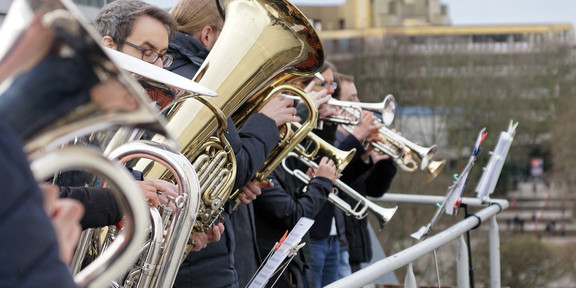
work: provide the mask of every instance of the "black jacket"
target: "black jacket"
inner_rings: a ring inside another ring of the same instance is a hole
[[[366,151],[362,148],[356,154],[355,158],[344,171],[341,180],[363,196],[380,197],[389,189],[392,181],[396,173],[396,167],[392,160],[385,160],[374,163],[370,160],[368,164],[361,160],[360,156]],[[350,257],[348,262],[355,263],[370,262],[372,255],[371,244],[368,227],[369,223],[367,218],[359,220],[353,217],[345,217],[345,222],[346,240]],[[336,143],[340,149],[350,148],[352,143],[357,142],[356,145],[362,145],[354,136],[350,135],[346,136],[342,133],[338,131],[336,134]],[[357,201],[340,192],[341,197],[352,205],[356,205]],[[358,146],[354,146],[358,149]]]
[[[247,281],[253,274],[246,275],[258,265],[255,258],[256,249],[253,242],[246,238],[253,238],[250,208],[242,204],[232,215],[230,209],[233,204],[228,203],[228,209],[223,214],[225,229],[222,239],[218,242],[209,244],[206,248],[198,252],[190,253],[180,268],[174,287],[238,287],[238,283]],[[230,118],[228,118],[228,132],[226,137],[235,153],[237,164],[237,173],[234,186],[238,189],[246,185],[262,165],[271,151],[280,140],[278,129],[274,121],[262,113],[255,113],[249,117],[239,132]],[[192,37],[179,31],[169,46],[168,54],[174,57],[174,61],[168,69],[182,76],[192,79],[209,53],[202,44]],[[235,257],[241,258],[242,263],[235,263]]]
[[[0,251],[0,287],[76,287],[67,265],[60,261],[58,244],[53,227],[44,209],[42,194],[30,170],[27,158],[22,151],[22,142],[10,131],[11,130],[0,121],[0,175],[2,186],[2,200],[0,204],[0,234],[0,242],[3,247]]]
[[[310,182],[305,191],[291,189],[286,177],[293,177],[285,172],[282,167],[278,167],[270,176],[274,184],[273,188],[262,189],[262,193],[254,202],[254,212],[256,221],[257,241],[261,255],[267,255],[284,234],[293,228],[301,217],[314,218],[320,209],[326,201],[326,198],[332,187],[332,183],[329,179],[322,177],[313,178]],[[301,250],[290,264],[286,272],[284,272],[275,287],[307,287],[306,273],[309,268],[305,254]],[[296,286],[290,286],[290,277],[292,282]],[[273,283],[272,279],[269,284]]]

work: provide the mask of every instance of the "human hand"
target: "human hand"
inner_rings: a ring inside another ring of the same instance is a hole
[[[137,184],[144,197],[147,201],[150,206],[156,208],[157,208],[159,204],[159,200],[156,186],[150,181],[136,181]]]
[[[312,90],[315,86],[315,82],[312,80],[304,90],[312,99],[319,112],[319,118],[324,119],[338,114],[338,110],[332,105],[327,104],[332,98],[331,94],[328,94],[327,88],[317,91]]]
[[[205,232],[207,236],[207,239],[208,243],[211,243],[220,241],[222,233],[223,233],[225,228],[224,227],[223,223],[219,223],[215,225],[214,225],[209,229],[206,231]]]
[[[360,141],[364,141],[372,136],[377,137],[378,131],[384,125],[379,123],[378,119],[372,112],[363,110],[362,113],[362,119],[361,123],[354,128],[352,135],[356,137]]]
[[[107,112],[114,111],[132,111],[138,109],[138,103],[126,87],[116,78],[110,78],[104,82],[98,83],[90,89],[90,96],[93,102]]]
[[[84,213],[84,207],[79,201],[71,199],[62,199],[58,198],[59,194],[59,189],[57,186],[49,184],[43,184],[41,187],[44,197],[44,209],[51,221],[54,228],[59,247],[59,258],[65,263],[70,263],[82,232],[80,221]]]
[[[206,247],[208,243],[208,237],[206,233],[204,232],[193,232],[190,236],[190,240],[192,244],[192,248],[191,251],[193,251],[197,252]]]
[[[244,204],[248,204],[252,201],[256,199],[257,196],[261,194],[261,190],[259,186],[255,185],[253,182],[249,182],[246,186],[242,187],[241,190],[242,191],[238,197],[240,201]]]
[[[270,101],[259,110],[259,112],[265,115],[274,120],[277,126],[280,126],[286,123],[291,122],[295,122],[300,121],[300,117],[296,116],[296,108],[293,107],[293,100],[280,94],[273,97]]]
[[[333,182],[340,177],[340,175],[336,175],[336,167],[333,161],[327,157],[323,157],[320,161],[317,168],[312,169],[312,175],[316,177],[324,177],[329,179]]]
[[[146,178],[141,182],[146,182],[152,184],[156,189],[156,193],[158,197],[160,204],[164,204],[168,203],[168,195],[175,199],[180,195],[179,191],[178,186],[170,182],[163,180],[150,178]]]

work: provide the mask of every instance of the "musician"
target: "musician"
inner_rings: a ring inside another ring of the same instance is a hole
[[[0,205],[0,228],[3,232],[0,236],[0,243],[5,247],[2,251],[0,266],[0,287],[38,287],[39,285],[51,287],[76,287],[72,277],[66,264],[80,236],[79,220],[82,215],[82,205],[71,200],[58,200],[54,195],[44,198],[30,170],[26,155],[22,151],[23,145],[17,135],[6,125],[0,121],[0,178],[3,184],[3,198]]]
[[[97,26],[103,36],[103,44],[136,57],[144,57],[142,50],[147,50],[159,56],[151,58],[149,62],[160,66],[162,62],[159,58],[167,59],[165,54],[172,29],[165,29],[164,22],[153,15],[138,15],[133,11],[140,11],[138,1],[116,1],[104,6],[96,20]],[[268,154],[279,140],[278,126],[289,121],[299,120],[294,115],[296,110],[290,106],[291,102],[281,99],[274,99],[261,111],[252,116],[240,131],[236,131],[232,121],[228,120],[228,132],[226,136],[236,155],[238,166],[235,188],[241,188],[249,181],[264,162]],[[236,287],[237,276],[233,263],[234,239],[229,213],[222,213],[226,227],[222,236],[223,240],[212,244],[198,253],[190,254],[182,265],[175,283],[177,288],[181,285],[203,287]],[[194,2],[191,8],[184,7],[182,2],[177,4],[173,12],[180,6],[190,15],[189,21],[196,21],[201,19],[196,15],[212,14],[214,19],[220,18],[217,12],[209,14],[211,9],[207,9],[205,5]],[[260,193],[258,187],[249,186],[245,188],[240,200],[246,203],[251,200],[255,194],[250,192]],[[189,65],[199,67],[201,62],[190,62]],[[181,30],[186,23],[180,22],[177,29]],[[174,41],[178,40],[183,33],[179,31]],[[122,25],[121,18],[132,25]],[[195,73],[181,75],[191,78]],[[238,212],[246,208],[241,205]],[[207,51],[200,60],[206,57]],[[217,8],[212,5],[213,11]]]
[[[119,0],[108,4],[103,7],[95,19],[95,25],[102,37],[103,45],[161,67],[166,59],[166,52],[169,40],[174,35],[175,27],[174,19],[164,10],[141,1],[129,0]],[[198,251],[206,247],[208,243],[219,241],[224,225],[217,225],[204,233],[195,233],[191,236],[194,244],[193,251]],[[150,181],[152,185],[146,188],[152,189],[155,185],[158,191],[163,191],[163,198],[169,190],[177,191],[174,185],[165,181],[154,179],[143,179]]]
[[[313,277],[311,287],[323,287],[337,280],[338,272],[338,266],[340,245],[338,239],[338,235],[344,235],[344,224],[336,226],[336,220],[335,215],[342,212],[330,202],[325,202],[321,209],[314,218],[315,222],[309,232],[310,239],[309,244],[309,256],[311,269]],[[333,95],[336,84],[334,80],[335,66],[326,60],[321,71],[324,81],[317,79],[306,80],[300,84],[303,88],[305,86],[312,87],[312,92],[326,93],[326,95]],[[314,129],[313,133],[325,140],[330,144],[334,144],[337,126],[330,123],[325,123],[321,129]],[[307,110],[301,109],[302,105],[298,105],[298,114],[302,119],[306,119]],[[325,105],[319,106],[319,112],[323,109]],[[327,113],[329,115],[333,113],[332,111]]]
[[[320,162],[318,168],[314,169],[310,168],[307,173],[311,180],[305,187],[293,187],[289,178],[293,177],[284,171],[283,167],[276,168],[269,177],[274,185],[270,188],[263,188],[262,193],[254,202],[254,207],[257,241],[261,255],[267,255],[275,246],[286,231],[291,231],[301,217],[314,218],[326,201],[328,195],[331,191],[334,181],[340,176],[335,174],[336,168],[332,160],[327,157],[323,157]],[[298,250],[298,253],[290,263],[274,287],[310,287],[309,283],[311,278],[309,264],[303,252]],[[274,275],[268,284],[273,284],[278,275]]]
[[[370,144],[364,149],[363,143],[366,139],[379,137],[374,133],[382,124],[375,125],[377,118],[372,112],[363,111],[361,124],[355,127],[351,135],[340,124],[337,129],[335,145],[341,149],[348,150],[352,148],[357,148],[355,157],[344,171],[341,180],[363,196],[380,197],[388,190],[396,173],[396,167],[388,155],[376,153]],[[359,219],[352,217],[345,217],[345,237],[344,241],[347,245],[341,246],[340,278],[344,277],[359,270],[361,263],[370,261],[372,257],[371,245],[367,218]],[[339,85],[332,97],[339,100],[350,102],[359,102],[353,76],[336,73],[336,80]],[[357,205],[357,201],[341,192],[341,197],[352,205]],[[349,266],[346,260],[349,259]]]

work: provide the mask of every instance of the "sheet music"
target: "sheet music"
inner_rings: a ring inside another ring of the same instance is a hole
[[[248,288],[255,288],[264,287],[268,281],[286,258],[288,255],[286,251],[298,245],[305,234],[310,228],[315,221],[309,218],[302,217],[293,228],[279,247],[272,255],[258,273]]]

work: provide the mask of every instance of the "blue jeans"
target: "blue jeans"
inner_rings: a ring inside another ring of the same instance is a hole
[[[311,239],[311,270],[313,274],[315,287],[320,288],[338,280],[338,268],[340,253],[339,241],[337,236],[329,236],[328,238],[318,239]]]
[[[344,251],[340,251],[339,263],[338,272],[338,279],[340,279],[348,276],[352,274],[351,267],[349,261],[349,251],[345,250]]]

